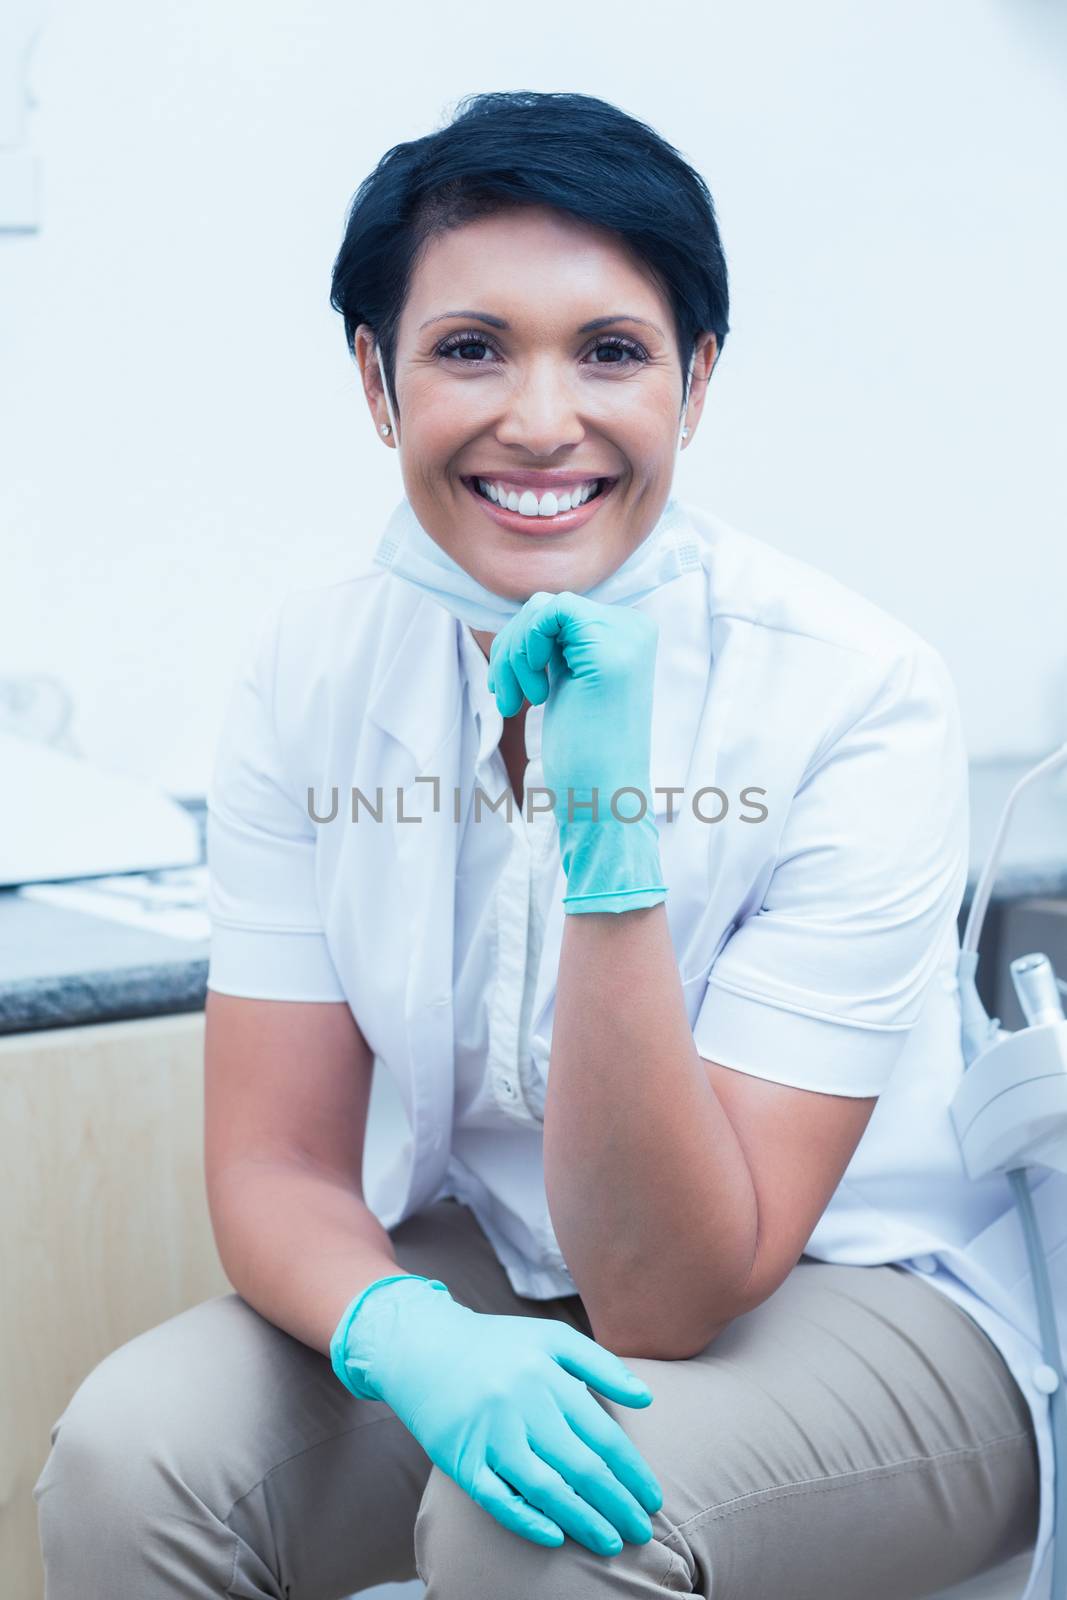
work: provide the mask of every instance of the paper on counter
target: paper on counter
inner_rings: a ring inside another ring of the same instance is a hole
[[[105,877],[82,883],[32,885],[17,891],[22,897],[55,905],[66,909],[132,925],[144,930],[188,941],[207,941],[210,936],[210,923],[206,908],[207,866],[201,866],[143,875]]]
[[[200,832],[195,817],[167,793],[147,781],[102,769],[83,759],[6,731],[0,731],[0,888],[197,865],[201,856]]]

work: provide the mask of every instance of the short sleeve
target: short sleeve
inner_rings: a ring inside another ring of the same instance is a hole
[[[916,1022],[958,916],[968,867],[968,768],[955,688],[940,655],[924,642],[886,671],[864,705],[821,741],[792,799],[763,904],[736,927],[713,964],[693,1032],[699,1054],[706,1059],[798,1088],[860,1098],[882,1092]]]
[[[274,676],[283,605],[262,628],[231,692],[218,744],[207,800],[208,909],[211,939],[207,988],[240,997],[302,1001],[338,1001],[346,998],[330,955],[317,904],[315,828],[285,771],[274,721]]]

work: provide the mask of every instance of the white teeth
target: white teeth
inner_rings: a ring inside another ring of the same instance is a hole
[[[493,502],[528,517],[550,517],[576,508],[590,498],[596,487],[596,479],[560,495],[548,489],[540,497],[531,489],[527,489],[520,494],[501,483],[494,483],[480,478],[476,480],[480,491]]]

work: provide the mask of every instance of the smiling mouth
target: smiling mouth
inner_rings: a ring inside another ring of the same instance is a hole
[[[516,514],[528,516],[531,521],[547,518],[566,511],[577,509],[602,495],[606,487],[614,483],[615,479],[602,477],[585,481],[593,485],[576,503],[568,492],[568,506],[559,505],[560,496],[556,496],[556,510],[543,513],[540,508],[545,494],[552,491],[545,490],[539,495],[532,490],[513,491],[505,501],[498,494],[496,498],[487,491],[490,480],[477,477],[468,477],[463,480],[476,495],[502,510],[509,510]]]

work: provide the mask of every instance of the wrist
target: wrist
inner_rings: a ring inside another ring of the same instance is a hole
[[[395,1328],[403,1300],[428,1290],[448,1292],[445,1283],[417,1274],[398,1274],[377,1279],[362,1290],[350,1301],[338,1322],[330,1341],[331,1364],[336,1377],[356,1398],[381,1399],[379,1351],[388,1347],[388,1330]]]
[[[639,819],[623,821],[610,814],[597,820],[559,821],[560,854],[568,884],[562,902],[566,913],[629,911],[664,902],[667,894],[659,850],[659,831],[654,817],[647,813]]]

